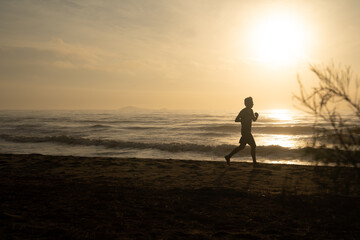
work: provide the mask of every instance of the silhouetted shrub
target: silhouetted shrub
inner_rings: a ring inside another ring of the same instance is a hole
[[[308,93],[298,75],[298,81],[300,89],[300,94],[295,96],[296,101],[300,104],[301,109],[315,116],[314,129],[313,147],[317,147],[314,155],[317,161],[326,162],[334,162],[338,167],[345,166],[353,166],[360,176],[359,168],[360,156],[360,107],[359,90],[360,82],[358,78],[353,75],[350,67],[340,65],[336,66],[334,64],[327,66],[310,65],[311,71],[317,76],[318,84],[314,87]]]

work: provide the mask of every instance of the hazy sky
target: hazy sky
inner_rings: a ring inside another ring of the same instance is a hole
[[[275,108],[290,108],[294,105],[292,94],[298,91],[296,77],[298,73],[309,87],[316,81],[308,69],[308,63],[328,64],[332,61],[352,66],[354,72],[360,73],[360,0],[263,1],[219,0],[112,0],[81,0],[77,1],[33,0],[21,1],[0,1],[0,109],[115,109],[129,105],[148,108],[233,110],[243,107],[243,98],[253,96],[256,109]]]

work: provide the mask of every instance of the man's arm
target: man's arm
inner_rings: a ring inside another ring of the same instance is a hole
[[[252,110],[252,113],[253,117],[252,115],[253,121],[257,121],[259,115],[256,111],[254,115],[253,111]]]
[[[241,111],[236,118],[235,121],[236,122],[241,122]]]

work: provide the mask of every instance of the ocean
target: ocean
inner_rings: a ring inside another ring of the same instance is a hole
[[[0,153],[8,153],[62,155],[114,157],[139,158],[180,159],[224,161],[224,156],[239,144],[241,124],[233,121],[239,112],[209,112],[203,113],[187,111],[152,110],[131,110],[80,111],[0,111]],[[257,156],[258,162],[269,163],[303,164],[314,164],[313,157],[304,154],[306,148],[312,141],[312,137],[314,118],[301,112],[286,110],[269,110],[265,111],[257,111],[260,115],[258,121],[254,122],[251,129],[257,145]],[[244,150],[233,157],[232,161],[252,162],[248,145]]]

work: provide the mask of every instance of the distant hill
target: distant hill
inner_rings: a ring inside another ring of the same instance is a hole
[[[144,111],[148,111],[148,109],[145,109],[133,106],[127,106],[119,109],[120,111],[133,112]]]

